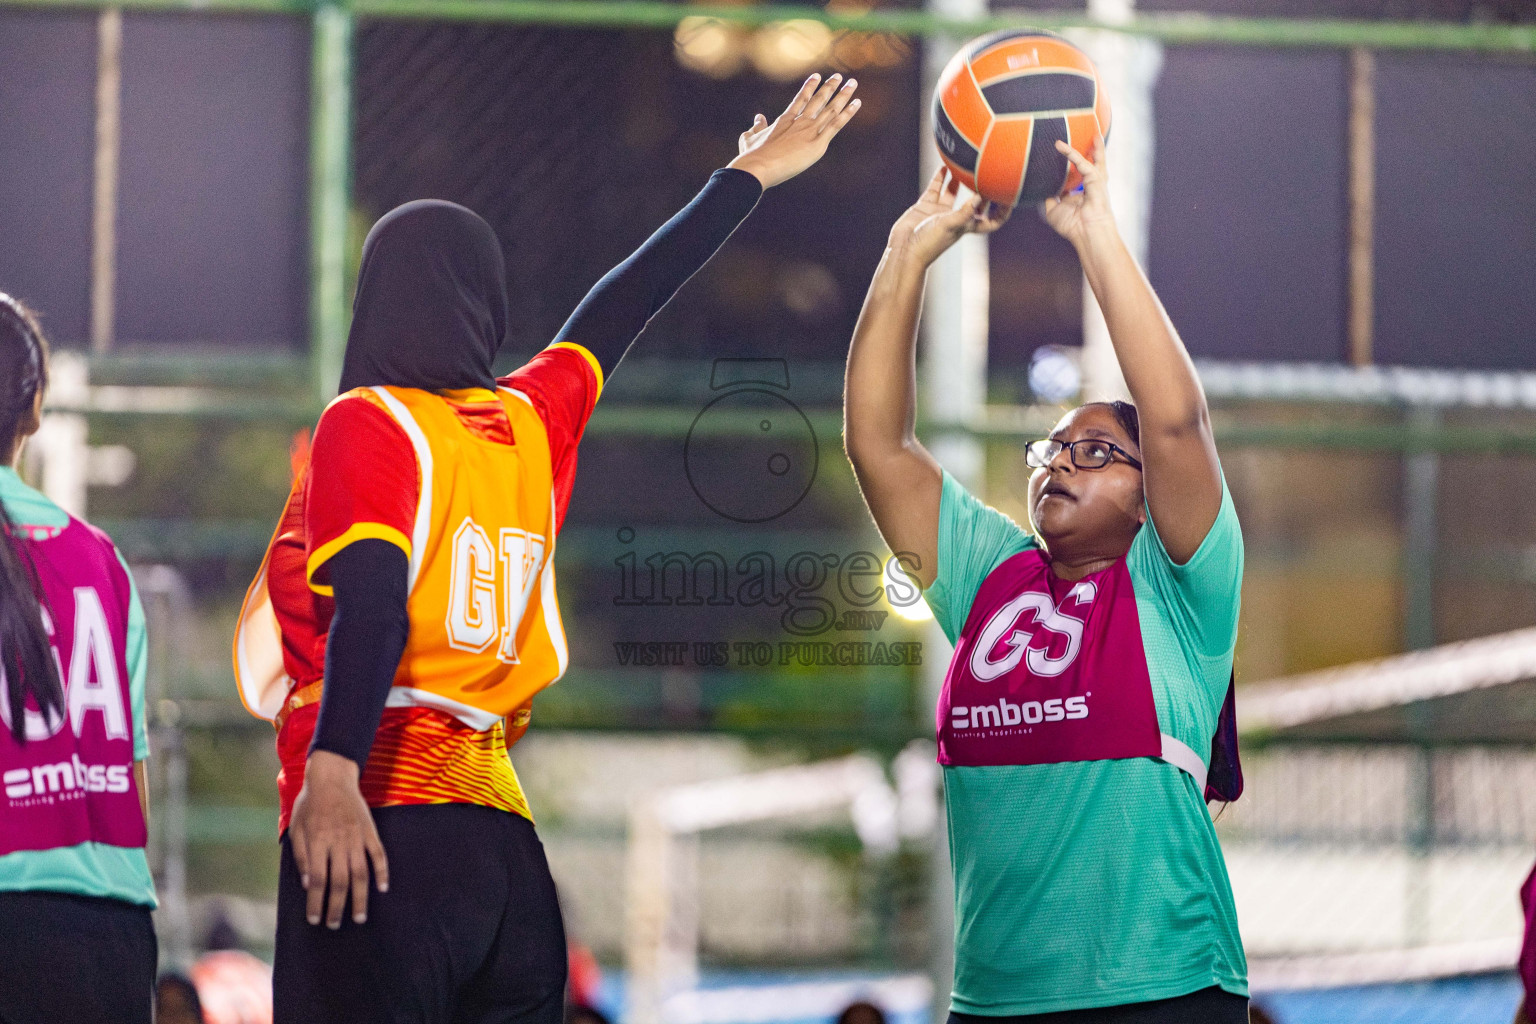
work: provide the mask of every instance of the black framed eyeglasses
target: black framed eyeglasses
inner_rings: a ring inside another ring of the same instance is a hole
[[[1026,463],[1030,468],[1047,468],[1064,449],[1068,451],[1070,460],[1075,467],[1083,469],[1099,469],[1111,464],[1117,454],[1122,460],[1138,470],[1142,469],[1142,464],[1121,447],[1103,439],[1087,438],[1069,442],[1048,438],[1031,442],[1025,447]]]

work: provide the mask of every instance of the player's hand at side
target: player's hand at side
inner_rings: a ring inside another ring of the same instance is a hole
[[[858,81],[850,79],[844,84],[842,75],[834,74],[823,82],[820,75],[813,74],[806,81],[784,112],[770,124],[763,114],[756,115],[753,126],[739,137],[739,154],[728,166],[752,173],[766,189],[792,178],[810,167],[824,155],[831,141],[853,117],[862,105],[854,96]]]
[[[934,174],[922,195],[895,223],[888,239],[893,251],[917,260],[926,267],[964,235],[972,233],[989,234],[1001,227],[1011,215],[1012,208],[993,203],[977,194],[957,203],[961,183],[944,167]]]
[[[308,759],[303,787],[295,800],[288,830],[293,856],[307,894],[306,916],[311,925],[318,925],[323,918],[330,929],[339,929],[347,898],[351,896],[353,921],[358,924],[366,922],[370,880],[369,863],[380,893],[388,891],[388,864],[372,815],[359,789],[359,767],[353,760],[325,750],[315,750]]]
[[[1108,193],[1105,141],[1102,136],[1096,136],[1091,151],[1094,156],[1091,160],[1065,142],[1056,141],[1056,149],[1068,158],[1082,177],[1081,188],[1047,200],[1042,207],[1043,217],[1055,231],[1077,247],[1098,231],[1116,231]]]

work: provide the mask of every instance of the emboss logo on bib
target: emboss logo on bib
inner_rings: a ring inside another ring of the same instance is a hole
[[[982,582],[963,627],[941,696],[937,722],[940,762],[947,765],[1023,765],[1158,755],[1161,748],[1155,706],[1141,641],[1134,589],[1124,559],[1083,579],[1068,582],[1053,577],[1047,556],[1035,548],[1005,559]]]
[[[72,755],[71,760],[67,761],[5,771],[2,777],[7,798],[15,800],[55,793],[126,793],[129,789],[129,766],[122,764],[87,764],[81,761],[78,755]]]
[[[1088,718],[1090,713],[1086,698],[1092,694],[1062,698],[1053,698],[1042,701],[1025,701],[1015,705],[1004,698],[994,704],[952,707],[950,725],[953,730],[960,730],[1036,724]]]

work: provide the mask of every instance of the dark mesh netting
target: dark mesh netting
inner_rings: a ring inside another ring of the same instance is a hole
[[[773,117],[791,97],[799,81],[773,82],[749,70],[719,80],[679,66],[670,32],[620,32],[364,20],[356,37],[355,204],[369,221],[400,202],[431,196],[461,202],[485,216],[499,232],[507,256],[512,300],[508,348],[522,354],[546,344],[588,288],[694,194],[711,172],[734,157],[737,137],[757,111]],[[733,353],[840,360],[864,291],[892,220],[915,194],[917,182],[918,71],[916,58],[898,51],[881,66],[857,70],[865,109],[816,168],[770,194],[722,253],[657,321],[644,342],[644,355],[698,358]]]

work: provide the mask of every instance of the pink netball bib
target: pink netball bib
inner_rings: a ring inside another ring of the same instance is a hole
[[[1159,729],[1130,574],[1124,560],[1076,582],[1055,578],[1043,553],[1034,548],[1011,557],[991,572],[979,589],[955,649],[938,708],[939,762],[950,766],[1014,765],[1163,756],[1164,741]]]
[[[1525,920],[1524,938],[1518,960],[1518,971],[1525,989],[1527,1010],[1536,1009],[1536,868],[1533,869],[1520,890],[1521,906]]]
[[[13,739],[7,680],[0,668],[0,764],[0,855],[20,850],[45,850],[92,841],[122,847],[144,847],[147,835],[133,771],[133,715],[126,658],[130,583],[108,539],[88,525],[71,517],[67,526],[28,541],[41,584],[44,618],[65,690],[65,713],[45,716],[31,701],[25,711],[27,743]]]

